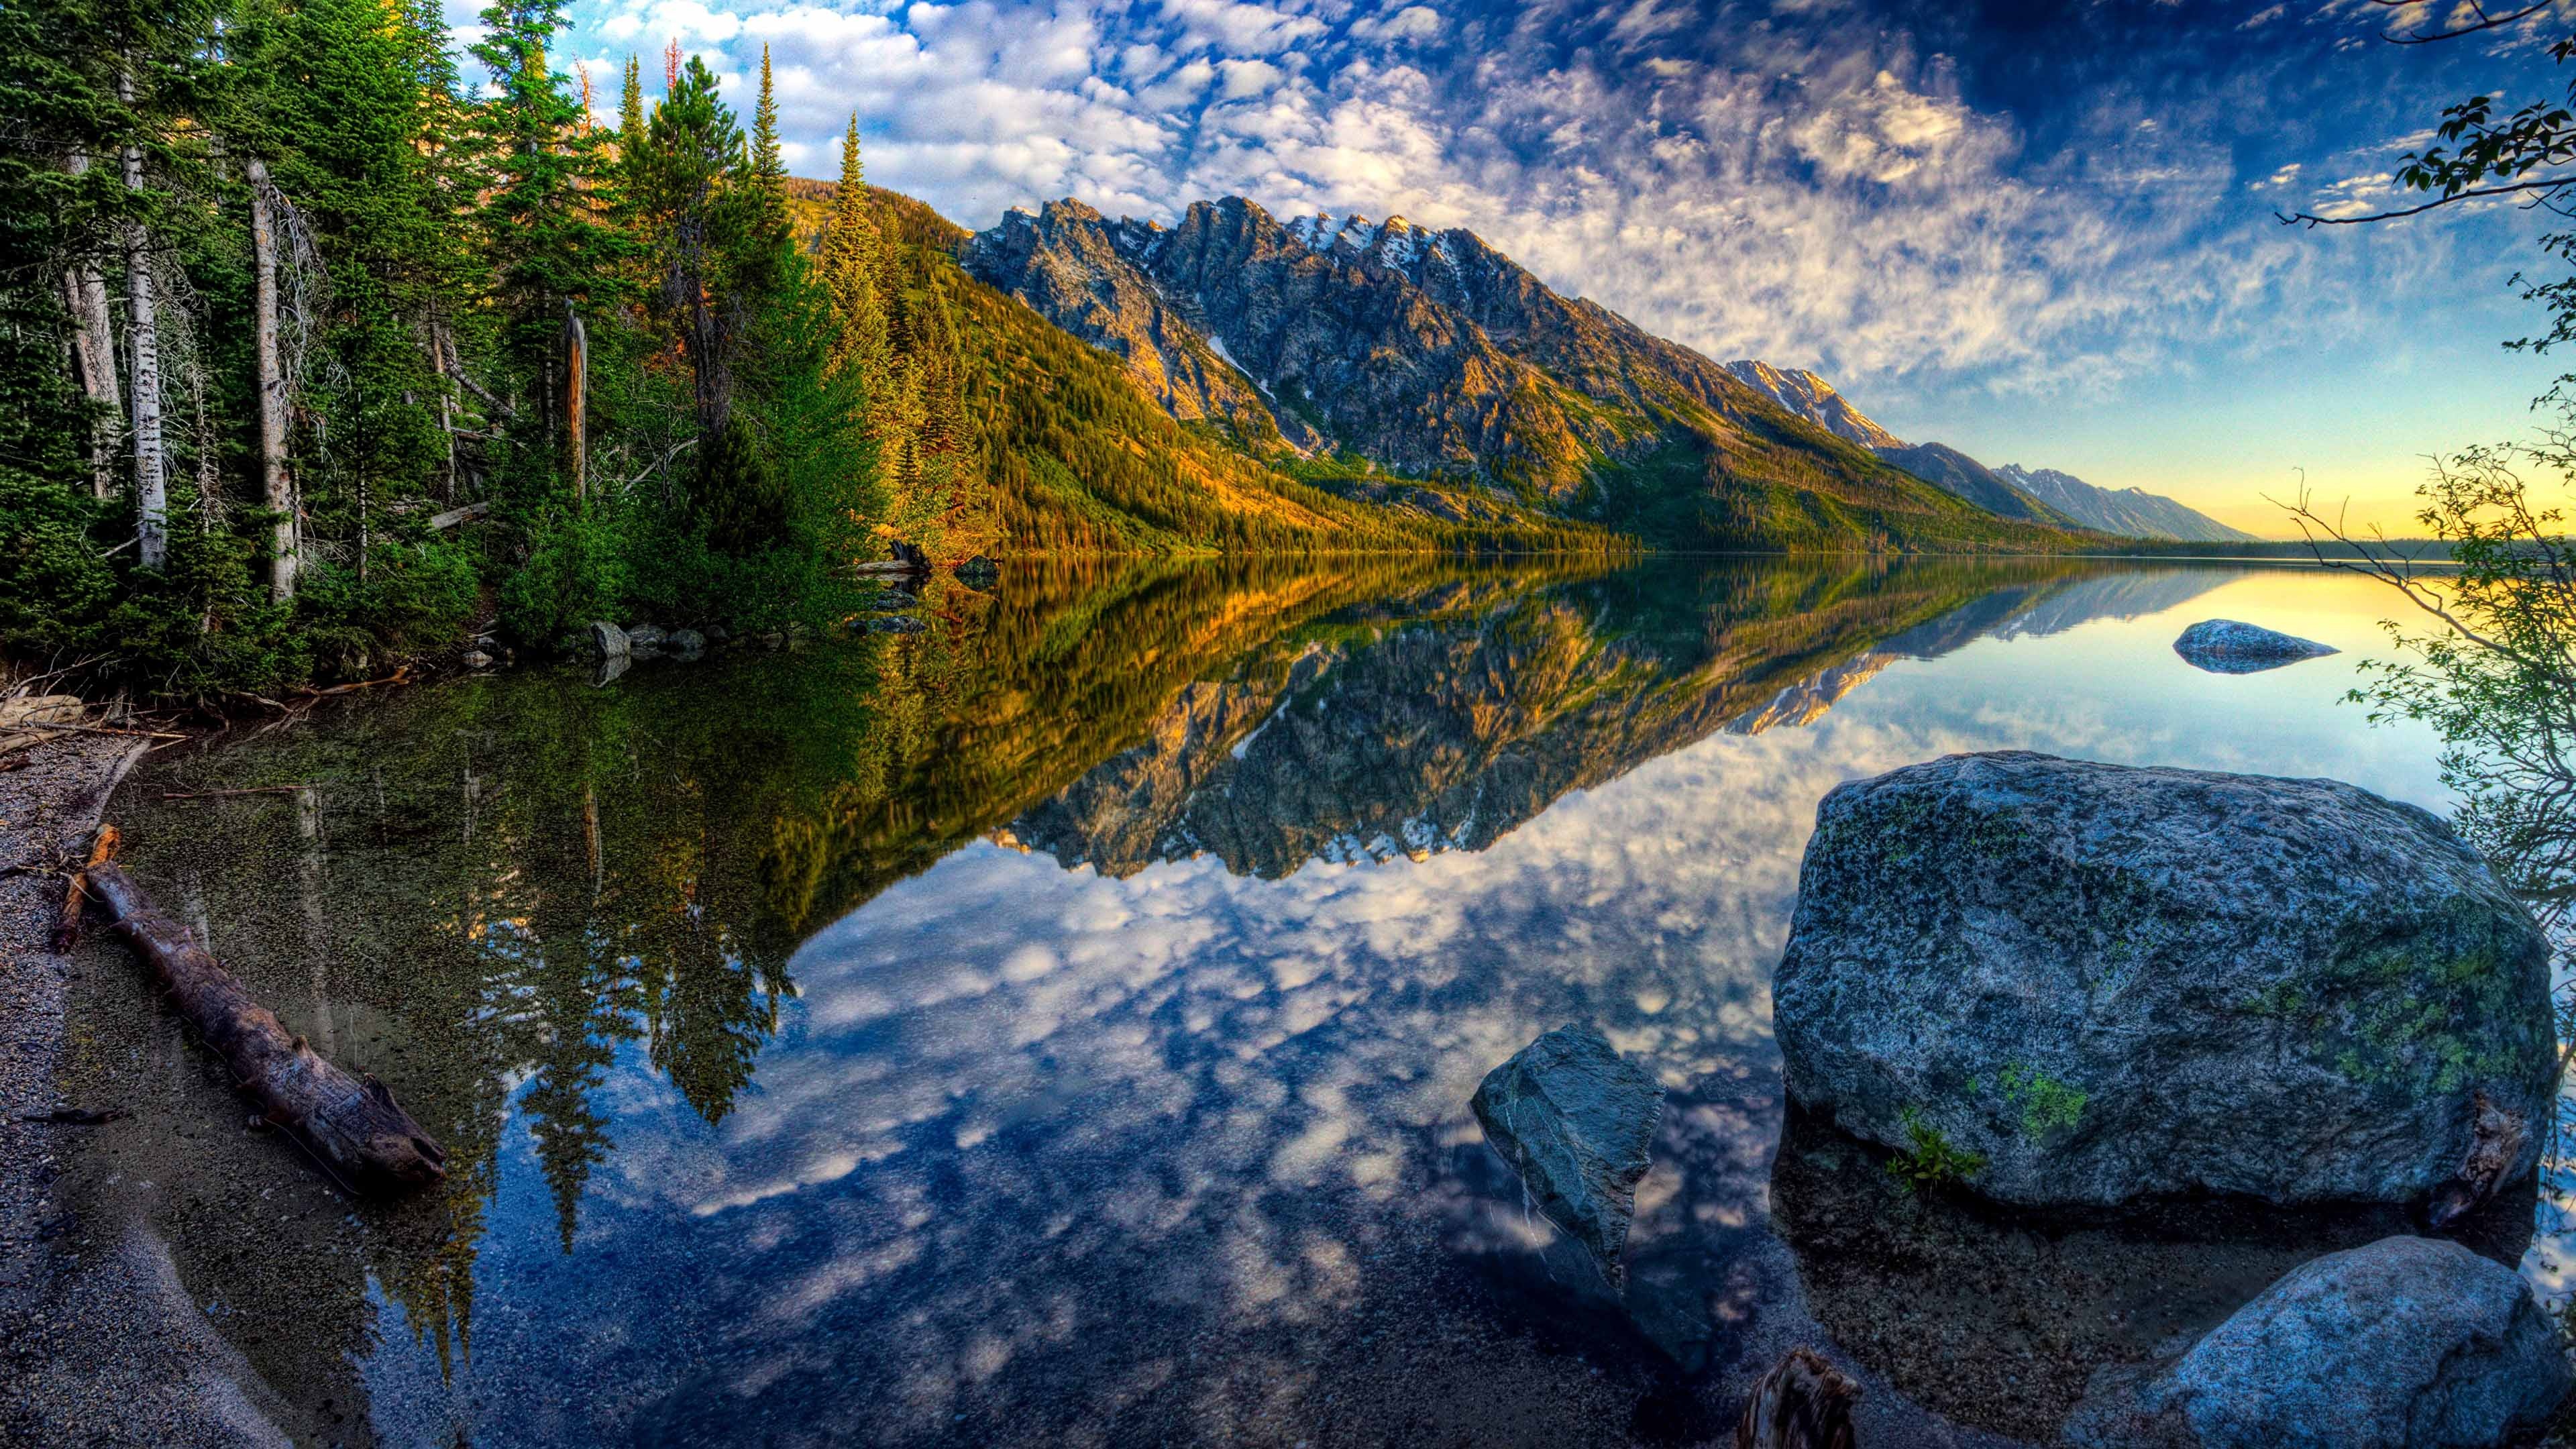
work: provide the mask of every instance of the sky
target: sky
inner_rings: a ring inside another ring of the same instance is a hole
[[[2398,155],[2426,142],[2443,103],[2483,90],[2516,102],[2551,84],[2555,69],[2529,36],[2406,47],[2382,39],[2397,15],[2371,0],[2117,0],[2045,5],[1918,0],[1675,0],[1507,5],[1391,0],[977,0],[948,5],[749,0],[574,0],[560,64],[587,64],[606,107],[625,57],[677,42],[709,60],[747,111],[764,43],[771,49],[791,171],[837,176],[841,131],[856,112],[869,176],[980,230],[1009,208],[1074,195],[1109,213],[1171,220],[1193,200],[1241,193],[1284,216],[1319,210],[1472,228],[1568,295],[1586,296],[1714,357],[1814,369],[1901,437],[2172,496],[2258,534],[2288,532],[2274,499],[2304,487],[2357,522],[2406,531],[2428,455],[2530,435],[2544,419],[2529,408],[2564,361],[2503,350],[2536,324],[2509,279],[2537,257],[2538,218],[2506,207],[2368,227],[2286,228],[2282,208],[2356,215],[2390,199]],[[461,43],[474,29],[466,0],[450,0]]]

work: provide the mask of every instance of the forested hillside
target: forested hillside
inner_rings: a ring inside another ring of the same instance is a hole
[[[761,627],[834,615],[853,564],[906,544],[937,561],[1001,551],[1602,545],[1606,534],[1424,489],[1417,508],[1360,502],[1312,488],[1166,418],[1095,354],[956,268],[958,230],[917,204],[866,187],[854,128],[837,186],[786,177],[766,72],[751,116],[735,115],[703,62],[676,52],[626,65],[614,111],[548,59],[562,16],[553,0],[496,3],[460,67],[435,6],[360,0],[190,0],[155,6],[38,0],[0,10],[0,189],[0,650],[71,685],[190,700],[373,674],[486,628],[542,649],[594,616]]]

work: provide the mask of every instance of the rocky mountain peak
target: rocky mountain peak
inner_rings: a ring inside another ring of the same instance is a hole
[[[1760,360],[1744,359],[1726,364],[1726,371],[1790,411],[1813,422],[1847,440],[1871,449],[1907,447],[1900,439],[1856,409],[1817,373],[1803,369],[1780,369]]]

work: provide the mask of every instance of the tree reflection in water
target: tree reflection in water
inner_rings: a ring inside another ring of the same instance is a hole
[[[1630,569],[1373,558],[1332,564],[1158,563],[1012,572],[992,595],[941,580],[921,600],[933,630],[639,667],[606,689],[567,669],[461,680],[346,706],[308,725],[194,752],[139,783],[127,824],[139,877],[197,909],[220,954],[337,1058],[383,1077],[450,1149],[451,1181],[425,1200],[367,1209],[359,1224],[296,1255],[232,1208],[244,1184],[276,1188],[293,1160],[186,1140],[229,1110],[203,1073],[172,1085],[133,1063],[95,1062],[100,1099],[145,1103],[144,1121],[111,1162],[169,1161],[159,1217],[200,1302],[224,1293],[247,1318],[284,1325],[244,1347],[271,1383],[312,1382],[311,1403],[361,1404],[394,1390],[357,1382],[382,1299],[451,1366],[471,1349],[478,1252],[519,1120],[564,1254],[583,1241],[585,1203],[650,1201],[678,1153],[620,1157],[620,1132],[702,1142],[764,1090],[759,1064],[798,988],[789,961],[806,939],[978,838],[1118,877],[1201,856],[1239,877],[1284,879],[1309,861],[1486,851],[1571,792],[1595,789],[1707,736],[1809,722],[1894,658],[1938,656],[1970,640],[2170,607],[2227,574],[1935,560],[1740,561]],[[1641,1241],[1639,1280],[1674,1284],[1680,1306],[1640,1330],[1683,1362],[1750,1351],[1712,1335],[1788,1266],[1758,1245],[1762,1164],[1777,1120],[1724,1095],[1678,1099],[1670,1156],[1708,1159],[1662,1220],[1702,1228]],[[168,1030],[95,989],[85,1008],[108,1036],[164,1042]],[[701,1296],[758,1319],[763,1288],[710,1273]],[[286,785],[301,793],[159,803],[159,792]],[[1217,1038],[1169,1050],[1209,1054],[1190,1070],[1230,1081]],[[817,1110],[859,1111],[850,1077]],[[1708,1044],[1728,1081],[1753,1070]]]

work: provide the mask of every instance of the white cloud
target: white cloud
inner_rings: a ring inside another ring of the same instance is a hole
[[[990,225],[1006,208],[1076,194],[1109,212],[1171,218],[1192,200],[1239,191],[1282,213],[1325,208],[1472,227],[1549,280],[1707,352],[1812,366],[1881,403],[1968,384],[2009,391],[2096,389],[2189,365],[2216,344],[2257,349],[2360,324],[2373,286],[2440,268],[2429,230],[2374,251],[2287,236],[2270,222],[2271,197],[2320,172],[2273,155],[2245,177],[2230,144],[2264,79],[2214,80],[2200,102],[2161,99],[2149,88],[2096,87],[2058,105],[2042,151],[2019,117],[1972,102],[1956,58],[1927,48],[1900,24],[1859,23],[1833,5],[1739,8],[1738,0],[1633,0],[1611,9],[1544,0],[1495,16],[1379,0],[984,0],[840,10],[809,3],[732,10],[692,0],[610,0],[578,7],[577,48],[610,68],[669,37],[722,52],[738,76],[771,44],[791,157],[828,175],[847,116],[859,113],[873,180],[917,194],[968,226]],[[2369,209],[2374,152],[2324,173],[2350,176],[2321,196],[2327,208]]]

